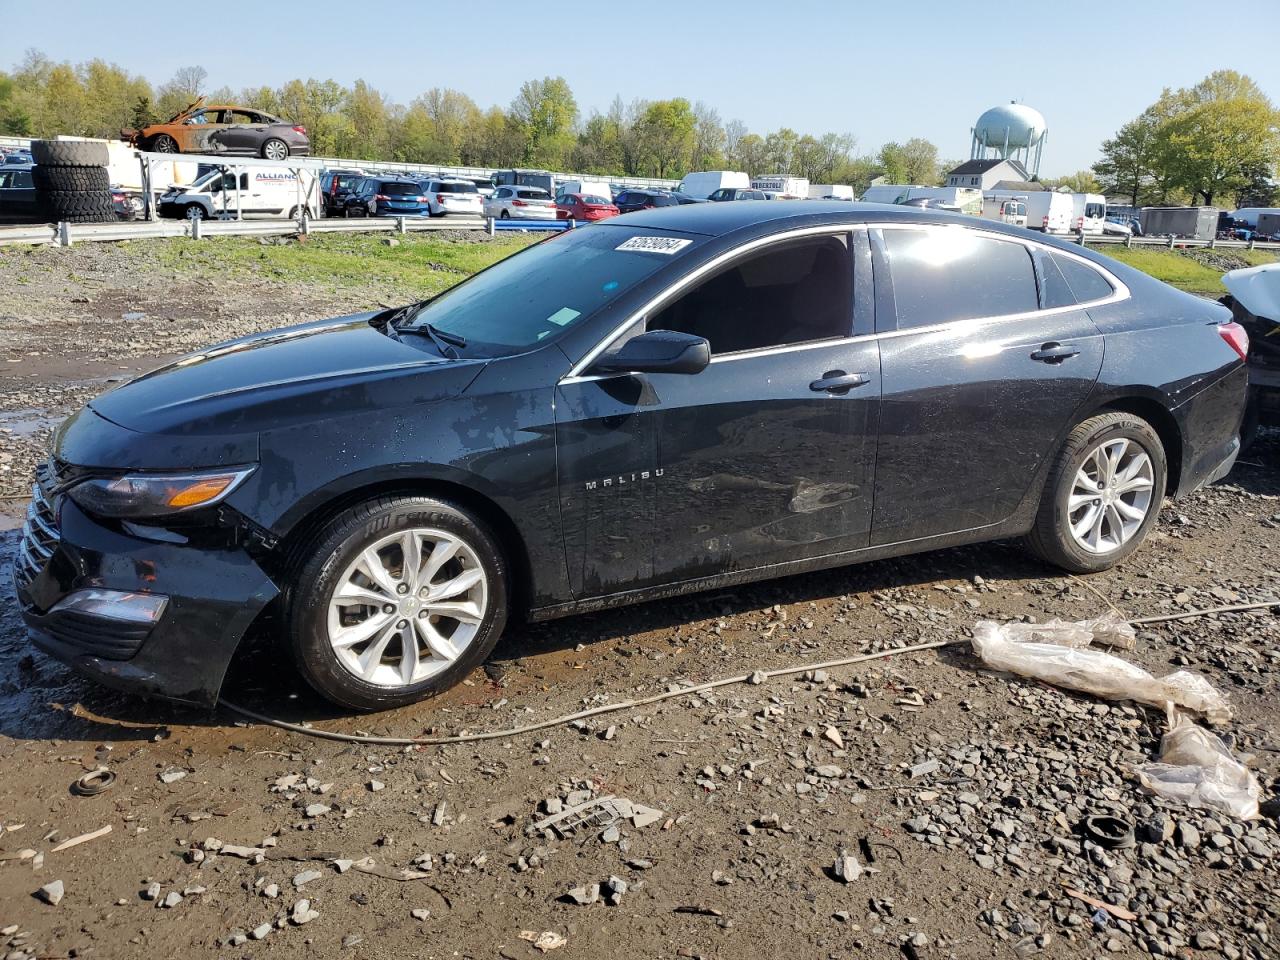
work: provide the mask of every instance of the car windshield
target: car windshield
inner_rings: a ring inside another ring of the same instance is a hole
[[[549,194],[542,190],[538,189],[521,189],[517,191],[518,197],[522,199],[541,200],[549,199]]]
[[[600,225],[569,232],[539,243],[479,273],[431,301],[413,317],[412,328],[427,324],[446,337],[462,338],[468,354],[498,356],[523,351],[571,327],[620,296],[699,240],[671,235],[638,235],[638,231]]]
[[[397,182],[382,182],[380,186],[379,192],[387,196],[416,196],[421,194],[422,188],[420,184]]]

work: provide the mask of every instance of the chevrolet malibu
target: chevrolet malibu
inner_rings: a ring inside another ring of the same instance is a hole
[[[814,201],[668,207],[613,219],[546,240],[494,265],[430,301],[250,336],[187,356],[95,399],[58,429],[50,460],[39,469],[15,569],[17,594],[37,647],[118,688],[198,703],[215,702],[228,663],[251,625],[273,607],[300,671],[320,693],[348,709],[372,710],[410,703],[452,686],[487,657],[513,614],[538,619],[993,538],[1022,537],[1038,557],[1077,574],[1105,569],[1128,556],[1150,532],[1165,496],[1182,496],[1227,473],[1235,460],[1246,387],[1244,334],[1221,305],[1185,294],[1093,252],[1017,228],[929,210]]]

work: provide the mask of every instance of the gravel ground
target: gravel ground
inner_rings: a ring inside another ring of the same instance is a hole
[[[1275,808],[1280,631],[1271,612],[1231,613],[1140,628],[1132,659],[1158,675],[1185,668],[1201,672],[1231,700],[1236,716],[1221,732],[1263,783],[1264,818],[1246,824],[1145,795],[1129,769],[1157,755],[1164,715],[1133,703],[1108,704],[981,668],[967,644],[705,692],[512,738],[456,746],[396,748],[335,743],[107,693],[26,648],[7,579],[17,531],[0,534],[0,956],[533,957],[1276,957],[1280,844]],[[720,677],[967,637],[975,621],[1094,617],[1112,604],[1134,617],[1278,597],[1280,438],[1266,437],[1226,481],[1166,508],[1152,539],[1122,568],[1082,580],[1061,576],[1005,542],[859,566],[512,630],[483,670],[430,704],[367,717],[340,717],[295,682],[267,623],[234,666],[225,696],[254,710],[339,731],[411,737],[512,727]],[[170,353],[257,328],[365,306],[370,291],[320,292],[230,283],[209,310],[207,290],[176,287],[103,245],[40,253],[46,272],[22,290],[0,283],[4,360],[20,359],[1,384],[8,491],[20,492],[43,429],[109,380]],[[612,795],[621,819],[563,835],[535,825],[565,807]],[[1084,816],[1114,814],[1136,830],[1133,846],[1108,850],[1080,832]],[[118,778],[101,796],[74,796],[69,784],[102,764]],[[76,275],[101,278],[89,304],[72,304]],[[65,850],[58,843],[106,827],[111,831]],[[86,361],[60,360],[65,342],[79,343]],[[148,324],[119,321],[123,312],[145,312]],[[1068,889],[1116,907],[1098,910]]]

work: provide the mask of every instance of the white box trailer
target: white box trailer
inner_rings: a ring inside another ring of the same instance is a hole
[[[750,182],[750,187],[768,193],[771,199],[808,199],[810,183],[807,178],[793,176],[782,174],[754,176]]]
[[[1272,207],[1270,208],[1242,208],[1234,211],[1232,214],[1233,219],[1244,220],[1252,228],[1256,230],[1260,230],[1259,223],[1259,216],[1266,215],[1280,216],[1280,207]]]
[[[717,190],[724,188],[738,188],[747,189],[753,185],[747,173],[736,171],[702,171],[686,174],[677,187],[677,191],[687,196],[699,199],[706,199]]]
[[[910,200],[921,199],[937,200],[957,208],[963,213],[974,216],[982,216],[983,193],[980,189],[969,187],[928,187],[916,185],[880,184],[868,187],[861,199],[865,202],[903,204]]]
[[[810,184],[808,191],[808,199],[850,200],[854,200],[854,191],[852,185],[840,184]]]
[[[143,190],[142,162],[139,158],[137,148],[123,141],[65,136],[58,136],[58,141],[84,141],[105,143],[108,153],[107,171],[111,185],[123,188],[126,192],[140,194]],[[153,164],[153,191],[158,195],[173,185],[185,185],[194,182],[199,175],[199,164],[194,161],[176,159]]]

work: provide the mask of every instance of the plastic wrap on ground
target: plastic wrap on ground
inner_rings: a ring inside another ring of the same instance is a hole
[[[1241,819],[1258,818],[1261,787],[1253,774],[1233,756],[1219,737],[1197,725],[1185,713],[1175,710],[1170,712],[1170,728],[1162,738],[1160,761],[1134,767],[1134,772],[1144,787],[1156,795],[1193,807],[1209,809]]]
[[[1092,642],[1093,634],[1083,625],[1094,621],[1057,625],[1009,624],[981,621],[974,626],[973,649],[987,666],[1110,700],[1134,700],[1165,709],[1171,704],[1203,716],[1215,724],[1230,721],[1232,713],[1229,704],[1203,676],[1190,671],[1178,671],[1158,679],[1144,669],[1119,657],[1081,645],[1081,640],[1087,634]],[[1040,642],[1030,637],[1051,638],[1060,642]]]

